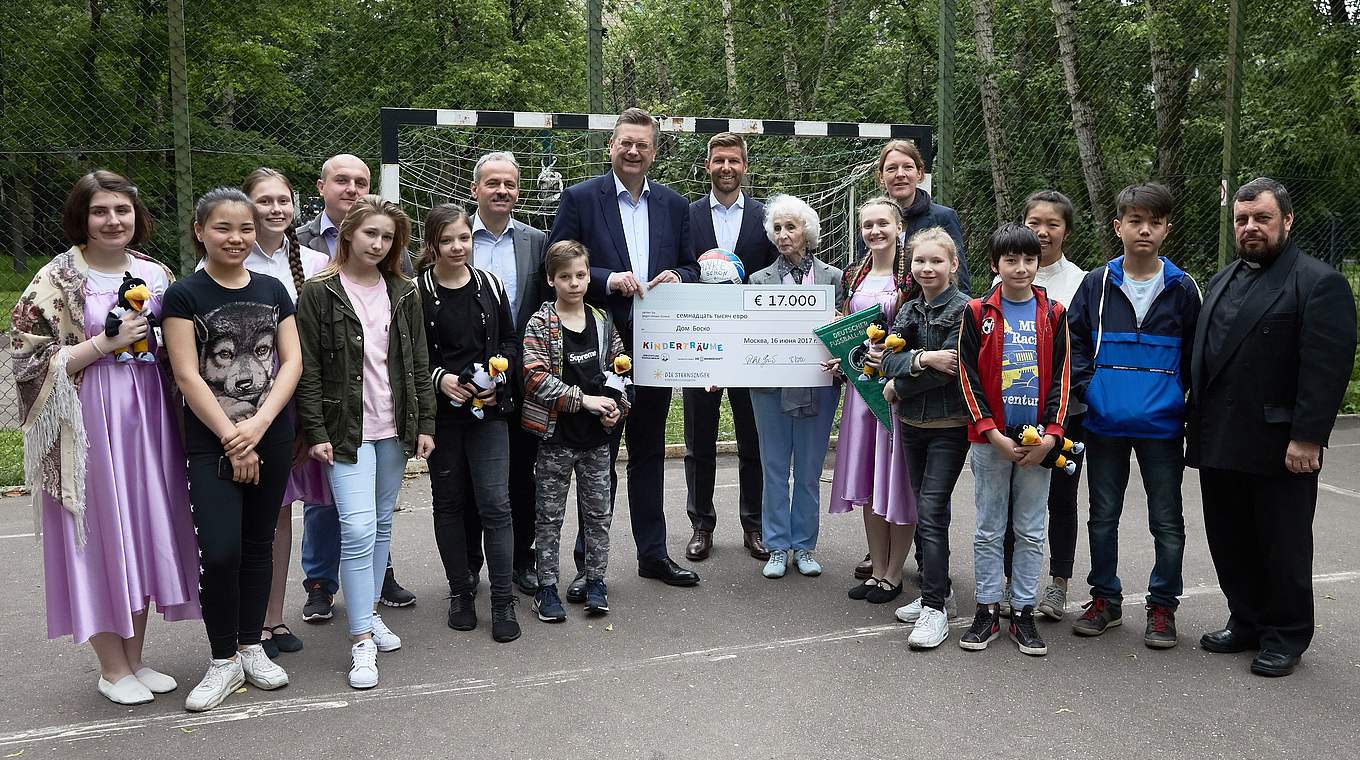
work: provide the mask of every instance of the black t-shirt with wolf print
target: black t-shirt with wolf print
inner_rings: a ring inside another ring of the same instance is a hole
[[[255,414],[270,392],[277,371],[276,352],[276,333],[279,322],[294,314],[295,308],[284,285],[273,277],[251,272],[248,285],[238,289],[224,288],[202,269],[172,284],[166,291],[162,303],[163,318],[184,318],[193,322],[199,359],[199,372],[230,419],[236,423]],[[185,424],[185,449],[188,454],[219,453],[223,450],[219,439],[186,405]],[[292,440],[294,433],[289,414],[279,414],[262,438],[259,447]]]

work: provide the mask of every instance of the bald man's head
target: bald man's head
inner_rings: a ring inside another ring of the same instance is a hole
[[[323,164],[321,177],[317,182],[317,187],[324,201],[326,214],[333,224],[338,226],[355,201],[370,191],[370,172],[368,166],[356,156],[349,154],[340,154],[330,158]]]

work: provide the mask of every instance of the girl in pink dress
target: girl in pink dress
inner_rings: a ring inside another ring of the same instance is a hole
[[[151,221],[134,185],[113,172],[95,171],[76,181],[63,210],[63,229],[72,246],[40,270],[12,311],[11,351],[24,425],[25,470],[41,523],[49,639],[70,635],[76,643],[89,641],[100,662],[99,692],[117,704],[141,704],[178,687],[175,680],[146,666],[143,660],[145,629],[152,602],[166,620],[199,619],[197,552],[188,503],[183,451],[171,402],[172,385],[159,361],[160,343],[145,314],[159,315],[164,292],[173,278],[167,267],[128,248],[148,239]],[[150,294],[143,309],[109,319],[128,277],[143,282]],[[148,349],[117,358],[130,344],[148,339]]]
[[[917,516],[901,440],[901,427],[893,417],[894,431],[880,422],[851,383],[846,383],[829,512],[838,514],[861,507],[873,570],[870,578],[849,590],[850,598],[879,604],[894,600],[901,592],[904,562],[912,543]],[[891,324],[912,283],[900,241],[902,225],[899,207],[885,196],[866,201],[859,209],[861,235],[869,251],[863,261],[845,273],[841,313],[850,314],[878,305],[882,308],[884,324]]]

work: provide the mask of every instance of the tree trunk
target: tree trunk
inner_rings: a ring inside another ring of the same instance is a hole
[[[636,63],[632,52],[627,52],[623,57],[621,64],[618,110],[621,111],[637,105],[636,73]]]
[[[722,0],[721,4],[722,10],[724,53],[724,68],[726,77],[727,95],[727,105],[729,112],[735,114],[738,110],[739,99],[736,60],[735,32],[733,18],[733,7],[732,0]]]
[[[823,75],[828,70],[828,62],[832,55],[832,37],[842,11],[842,5],[841,0],[827,0],[825,10],[825,21],[819,56],[816,63],[816,69],[810,94],[813,105],[819,104],[818,96]]]
[[[793,40],[797,37],[797,31],[794,27],[792,13],[787,3],[780,3],[779,13],[783,26],[782,32],[783,42],[784,82],[787,102],[786,118],[796,119],[801,118],[804,112],[804,103],[798,66],[793,44]]]
[[[82,63],[86,90],[95,102],[86,105],[95,105],[101,98],[103,90],[98,81],[97,68],[97,58],[99,42],[102,38],[102,19],[103,9],[100,4],[99,0],[89,0],[88,5],[89,15],[89,38],[84,45]],[[93,140],[94,121],[90,121],[88,125]]]
[[[1185,59],[1184,45],[1175,43],[1178,20],[1168,7],[1167,0],[1148,0],[1148,20],[1156,130],[1156,156],[1154,174],[1165,182],[1178,202],[1182,197],[1186,182],[1184,170],[1184,121],[1189,92],[1192,64]]]
[[[973,0],[975,44],[979,62],[978,82],[990,162],[997,219],[1001,222],[1010,219],[1013,210],[1010,184],[1009,155],[1005,143],[1001,98],[996,73],[996,60],[993,42],[994,14],[991,0]]]
[[[669,108],[672,103],[674,96],[674,90],[669,79],[668,60],[664,49],[659,52],[657,60],[657,78],[658,98],[663,107]]]
[[[1107,198],[1105,171],[1097,137],[1094,114],[1079,85],[1077,73],[1077,32],[1073,0],[1051,0],[1055,21],[1060,60],[1063,68],[1079,155],[1092,213],[1095,219],[1101,251],[1107,260],[1118,254],[1112,237],[1106,230],[1106,226],[1113,217]]]
[[[1331,19],[1334,24],[1341,25],[1346,25],[1348,22],[1348,14],[1346,4],[1346,0],[1330,0],[1329,7]]]

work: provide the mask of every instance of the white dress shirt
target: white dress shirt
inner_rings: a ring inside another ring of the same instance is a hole
[[[739,193],[736,199],[730,207],[723,205],[711,191],[709,197],[709,203],[713,227],[718,248],[735,253],[735,249],[744,216],[744,193]]]
[[[650,192],[650,184],[645,178],[640,196],[635,204],[630,193],[617,176],[611,173],[615,183],[618,204],[623,230],[634,277],[644,285],[650,278],[650,237],[648,200]]]

